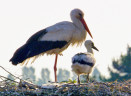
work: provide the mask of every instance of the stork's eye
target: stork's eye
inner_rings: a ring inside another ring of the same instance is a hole
[[[79,14],[79,15],[82,19],[82,14],[80,13]]]

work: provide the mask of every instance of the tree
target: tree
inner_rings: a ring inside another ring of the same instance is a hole
[[[100,81],[98,82],[102,81],[100,79],[101,74],[97,68],[98,67],[95,67],[92,73],[91,78],[93,80]]]
[[[35,69],[32,67],[27,68],[29,67],[23,67],[22,70],[22,77],[23,75],[22,79],[26,80],[31,81],[31,82],[36,84],[36,82]]]
[[[47,69],[42,69],[41,74],[41,79],[38,80],[37,84],[42,85],[40,84],[49,83],[47,82],[51,80],[50,77],[50,71],[46,68]]]
[[[120,80],[121,81],[131,79],[131,47],[128,46],[127,49],[127,53],[125,55],[121,55],[119,59],[115,60],[116,59],[113,59],[112,64],[113,68],[117,71],[115,73],[109,66],[108,69],[110,73],[110,75],[111,77],[105,81],[111,81]]]
[[[7,78],[12,79],[10,80],[15,80],[15,78],[10,74],[8,74]]]
[[[77,75],[74,71],[73,74],[72,80],[77,80],[78,76]]]
[[[70,72],[68,70],[64,69],[59,69],[59,72],[57,78],[58,78],[58,82],[64,81],[68,81],[70,77]]]

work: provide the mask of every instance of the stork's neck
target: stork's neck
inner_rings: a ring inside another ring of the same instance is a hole
[[[88,46],[89,47],[85,47],[87,48],[87,52],[88,52],[92,54],[94,54],[92,48]]]
[[[86,31],[83,25],[79,19],[75,17],[71,17],[73,24],[82,32],[86,32]]]
[[[72,44],[72,45],[77,44],[77,45],[82,44],[82,43],[86,38],[87,33],[83,25],[80,21],[79,19],[75,18],[71,18],[73,23],[75,27],[76,28],[74,34],[73,32],[72,42],[71,40]]]

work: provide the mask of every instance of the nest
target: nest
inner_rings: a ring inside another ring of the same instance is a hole
[[[6,70],[9,73],[14,76],[17,80],[12,80],[6,77],[2,76],[0,76],[0,95],[5,96],[24,96],[28,95],[31,96],[131,96],[131,80],[129,80],[122,82],[116,82],[118,81],[110,82],[96,82],[96,81],[85,83],[80,84],[68,82],[66,83],[56,83],[50,82],[47,84],[46,84],[39,86],[27,81],[23,80],[18,77],[15,76]],[[2,68],[5,70],[4,68],[0,66]]]

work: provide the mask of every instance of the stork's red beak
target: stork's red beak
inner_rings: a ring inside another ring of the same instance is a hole
[[[89,29],[84,19],[82,17],[80,20],[84,27],[91,37],[92,38],[93,38]]]

